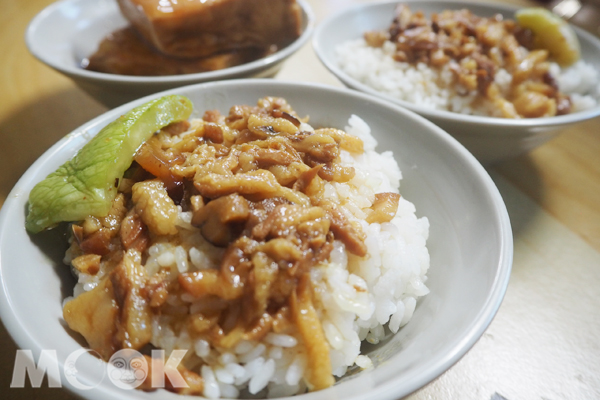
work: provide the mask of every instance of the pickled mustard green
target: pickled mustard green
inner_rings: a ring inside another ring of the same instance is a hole
[[[557,15],[546,9],[539,7],[531,7],[518,10],[515,15],[516,19],[521,26],[530,29],[534,34],[534,43],[537,48],[546,49],[558,64],[564,67],[570,66],[581,58],[580,44],[577,36],[575,32],[567,22]]]
[[[157,131],[169,124],[189,118],[193,108],[190,100],[183,96],[169,95],[148,102],[126,113],[105,127],[73,157],[35,186],[30,193],[26,221],[26,229],[34,234],[64,221],[79,221],[90,215],[100,217],[107,215],[113,201],[117,194],[118,185],[124,173],[129,167],[138,148]]]

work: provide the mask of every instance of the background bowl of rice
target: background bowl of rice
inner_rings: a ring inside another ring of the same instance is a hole
[[[318,26],[313,37],[313,46],[319,59],[342,83],[351,88],[378,96],[389,102],[399,104],[427,118],[454,136],[484,164],[489,164],[524,153],[549,140],[561,132],[565,127],[600,115],[600,39],[574,26],[581,45],[582,57],[587,66],[583,74],[579,71],[572,71],[563,77],[564,84],[575,90],[589,90],[594,93],[586,98],[581,111],[554,117],[523,119],[508,119],[464,114],[436,109],[423,105],[423,101],[435,103],[447,97],[448,93],[425,93],[418,82],[426,79],[427,74],[416,73],[408,79],[389,80],[389,74],[381,73],[377,76],[372,72],[378,69],[384,70],[378,62],[363,52],[359,52],[354,48],[344,55],[344,63],[352,64],[341,67],[339,51],[342,44],[362,38],[364,32],[372,30],[387,30],[392,21],[397,1],[365,4],[349,8],[328,18]],[[490,17],[500,13],[506,19],[514,19],[515,6],[483,2],[451,1],[405,0],[412,12],[423,11],[428,15],[446,10],[470,9],[477,16]],[[366,78],[358,80],[345,71],[349,66]],[[393,90],[401,92],[402,99],[391,94]],[[371,81],[367,85],[366,76]]]
[[[111,33],[129,24],[120,11],[117,2],[113,0],[63,0],[52,4],[40,12],[30,23],[25,34],[26,43],[30,53],[40,61],[71,79],[82,89],[101,103],[111,108],[153,93],[178,87],[202,82],[241,78],[263,78],[273,76],[279,69],[284,61],[297,51],[307,42],[313,31],[315,17],[309,5],[303,0],[296,0],[301,7],[301,35],[291,44],[268,56],[251,62],[220,70],[180,75],[156,76],[131,76],[103,73],[87,70],[81,67],[81,61],[94,53],[102,40]]]
[[[396,399],[407,395],[436,378],[461,358],[475,343],[487,328],[500,306],[509,280],[513,253],[512,233],[506,208],[494,183],[480,163],[457,141],[437,126],[414,113],[389,102],[356,91],[312,84],[289,83],[270,80],[250,79],[200,84],[168,91],[188,96],[194,104],[195,116],[201,116],[204,110],[217,108],[225,114],[233,104],[254,104],[258,98],[266,96],[283,96],[301,116],[310,116],[311,125],[344,128],[351,114],[356,114],[367,123],[378,142],[377,151],[391,150],[403,175],[399,193],[415,205],[417,217],[427,216],[430,228],[427,245],[431,257],[427,283],[430,292],[419,300],[409,323],[377,345],[364,348],[375,366],[344,377],[334,386],[325,390],[301,395],[305,399]],[[62,300],[71,295],[74,282],[68,267],[62,264],[66,240],[51,230],[38,235],[27,235],[24,225],[27,199],[32,187],[71,156],[105,125],[133,107],[148,100],[151,96],[112,110],[82,126],[60,140],[32,165],[15,186],[0,211],[0,317],[20,348],[32,350],[36,361],[42,349],[56,350],[62,384],[82,397],[93,399],[152,399],[159,395],[165,399],[177,399],[178,395],[162,391],[151,393],[119,389],[104,377],[99,360],[87,352],[77,360],[78,381],[93,389],[82,390],[65,378],[65,361],[69,354],[82,349],[85,344],[67,329],[62,317]]]

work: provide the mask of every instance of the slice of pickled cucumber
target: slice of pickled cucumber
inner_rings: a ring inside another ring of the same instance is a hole
[[[580,46],[579,41],[575,32],[567,22],[557,15],[546,9],[538,7],[532,7],[519,10],[515,13],[516,21],[523,27],[530,29],[535,35],[534,43],[537,48],[548,50],[552,58],[561,66],[567,66],[571,65],[580,59]]]
[[[185,97],[176,95],[170,95],[153,100],[138,107],[123,115],[105,127],[73,157],[35,186],[30,193],[26,221],[26,229],[34,234],[64,221],[79,221],[90,215],[99,217],[107,215],[113,201],[116,196],[118,185],[124,173],[129,167],[138,148],[158,130],[174,122],[188,119],[192,110],[192,102]]]

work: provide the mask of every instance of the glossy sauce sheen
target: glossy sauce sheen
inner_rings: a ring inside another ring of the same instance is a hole
[[[132,27],[128,27],[109,34],[102,42],[97,51],[88,58],[83,60],[82,67],[91,71],[134,76],[157,76],[186,74],[213,71],[231,67],[253,61],[269,55],[277,50],[276,46],[248,48],[217,54],[211,56],[195,59],[184,59],[167,56],[159,52],[142,39],[138,35]]]

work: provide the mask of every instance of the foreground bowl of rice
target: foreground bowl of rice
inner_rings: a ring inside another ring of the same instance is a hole
[[[350,182],[328,187],[335,198],[346,198],[343,208],[351,214],[379,188],[399,192],[401,197],[396,217],[389,223],[364,225],[368,253],[348,278],[349,257],[337,243],[330,258],[311,275],[313,287],[321,287],[319,312],[325,316],[322,324],[330,349],[335,384],[325,389],[307,392],[302,380],[306,373],[293,356],[282,362],[289,350],[302,354],[302,340],[288,335],[268,335],[262,343],[245,342],[228,351],[209,349],[184,337],[177,337],[166,328],[154,333],[153,346],[185,342],[202,360],[203,397],[286,397],[298,391],[296,398],[313,399],[398,399],[424,386],[456,363],[479,339],[500,307],[509,279],[514,251],[509,216],[498,190],[481,164],[455,139],[429,121],[390,102],[351,90],[317,85],[252,79],[200,84],[161,93],[185,95],[194,105],[193,118],[201,118],[206,110],[218,110],[225,116],[233,105],[255,105],[258,99],[270,96],[283,98],[312,128],[326,127],[340,129],[363,140],[365,154],[355,157],[344,153],[341,158],[357,172]],[[82,397],[92,399],[123,399],[180,398],[177,394],[160,389],[150,392],[123,389],[107,376],[106,363],[87,351],[84,339],[65,324],[62,308],[88,284],[80,275],[79,284],[63,261],[68,246],[60,228],[29,235],[25,229],[25,213],[29,193],[35,185],[72,156],[111,120],[159,95],[154,95],[116,108],[78,128],[49,149],[19,180],[0,211],[0,317],[19,347],[31,351],[37,361],[42,350],[55,351],[58,368],[47,368],[51,378]],[[199,251],[185,248],[183,265],[172,260],[174,271],[194,270]],[[177,229],[193,230],[182,214]],[[367,308],[352,315],[353,309],[368,297]],[[354,290],[363,293],[363,297],[347,297]],[[159,253],[156,247],[147,260]],[[186,240],[175,243],[180,248]]]
[[[281,67],[283,62],[296,52],[308,41],[313,31],[315,18],[311,8],[304,0],[296,1],[300,7],[300,36],[290,44],[269,55],[250,62],[222,69],[177,75],[149,76],[136,76],[97,72],[83,68],[82,63],[95,52],[104,38],[130,24],[122,14],[116,0],[63,0],[50,5],[33,18],[24,35],[29,52],[40,61],[51,68],[73,80],[77,85],[97,101],[111,108],[153,93],[177,87],[204,82],[228,79],[253,78],[271,78]]]
[[[572,96],[574,107],[571,113],[551,117],[531,118],[500,118],[482,114],[469,99],[459,95],[452,90],[441,89],[434,83],[438,72],[422,63],[417,68],[396,62],[382,50],[369,47],[362,38],[366,31],[386,31],[391,25],[396,7],[401,3],[409,7],[412,12],[422,11],[426,17],[447,10],[468,10],[477,16],[490,18],[500,14],[505,19],[514,20],[518,8],[508,5],[483,2],[407,0],[365,4],[346,9],[330,17],[318,26],[313,37],[313,46],[321,62],[346,86],[401,105],[427,118],[454,136],[484,164],[488,165],[526,152],[556,136],[566,127],[600,115],[600,39],[576,27],[572,27],[578,38],[581,49],[581,60],[569,68],[552,67],[560,90]]]

